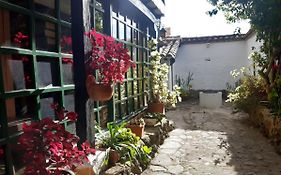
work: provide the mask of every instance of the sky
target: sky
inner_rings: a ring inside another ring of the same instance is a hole
[[[239,27],[241,28],[241,33],[245,33],[249,30],[250,26],[247,21],[245,21],[233,24],[228,24],[222,12],[218,12],[218,14],[211,17],[205,13],[214,8],[207,0],[166,0],[166,4],[165,15],[162,19],[162,24],[166,27],[171,27],[171,32],[172,36],[180,35],[182,37],[210,36],[214,35],[218,35],[233,34],[236,28]]]

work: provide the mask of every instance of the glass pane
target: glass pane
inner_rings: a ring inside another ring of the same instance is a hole
[[[128,96],[131,96],[133,93],[133,82],[128,82]]]
[[[55,113],[53,109],[51,107],[52,104],[57,103],[58,103],[60,98],[58,97],[60,97],[59,93],[47,93],[49,94],[45,94],[41,95],[40,100],[41,117],[42,119],[48,117],[53,118],[51,119],[55,119]]]
[[[31,60],[31,58],[27,56],[23,55],[0,55],[0,59],[2,66],[2,72],[4,76],[3,78],[4,80],[4,87],[5,91],[10,91],[24,89],[29,89],[34,88],[33,78],[32,71],[33,73],[33,68]]]
[[[29,27],[28,29],[29,24],[29,20],[28,16],[21,14],[20,13],[10,12],[6,10],[0,9],[0,45],[6,46],[10,46],[24,48],[28,49],[30,46]]]
[[[56,46],[56,38],[55,40],[56,34],[56,25],[52,23],[45,21],[37,20],[36,23],[36,48],[39,50],[53,51],[57,51]]]
[[[121,23],[119,23],[119,38],[120,40],[124,40],[125,38],[125,24]]]
[[[142,64],[137,64],[137,66],[138,78],[142,78]]]
[[[112,22],[112,36],[115,38],[119,37],[117,35],[117,26],[118,28],[117,24],[117,20],[115,19],[113,19]]]
[[[137,30],[133,30],[133,42],[134,44],[138,44],[138,31]]]
[[[6,100],[6,106],[8,122],[11,122],[19,120],[23,120],[29,118],[34,118],[35,114],[36,115],[35,111],[36,107],[36,98],[33,96],[29,96],[27,97],[11,98]]]
[[[106,128],[108,121],[108,109],[107,108],[103,108],[100,112],[100,125],[102,128]]]
[[[120,117],[122,117],[120,113],[121,111],[120,112],[121,104],[119,103],[117,104],[115,104],[115,116],[117,120],[120,119],[122,118]]]
[[[143,49],[139,48],[141,49],[138,49],[138,60],[139,62],[143,62],[144,58],[143,60]]]
[[[75,104],[74,97],[74,92],[70,91],[71,92],[65,92],[64,99],[65,106],[64,106],[66,110],[71,111],[75,111],[75,109],[74,102]]]
[[[4,147],[2,146],[0,146],[0,175],[5,175],[9,173],[7,172],[6,171],[4,158],[5,154],[4,151]]]
[[[60,7],[60,16],[62,20],[69,22],[71,22],[71,0],[61,0]]]
[[[122,103],[121,101],[121,112],[120,116],[124,117],[125,116],[129,113],[127,113],[128,107],[127,109],[127,104],[124,100]]]
[[[134,98],[130,98],[128,102],[128,104],[129,114],[133,112],[134,112]]]
[[[138,107],[142,108],[144,106],[143,103],[144,103],[143,99],[143,95],[142,95],[140,96],[139,97],[139,104],[140,106]]]
[[[37,59],[38,69],[38,83],[39,87],[43,87],[50,86],[50,87],[59,85],[59,78],[58,61],[54,58],[47,58],[41,57]]]
[[[35,10],[41,13],[53,16],[55,16],[55,0],[34,0],[34,2]]]
[[[28,0],[3,0],[11,3],[12,3],[16,5],[23,6],[24,7],[28,7]]]
[[[134,93],[133,91],[134,95],[138,94],[138,83],[139,82],[135,81],[133,83]]]
[[[65,53],[72,54],[72,42],[71,29],[66,27],[62,27],[61,30],[61,37],[60,41],[61,45],[61,52]]]
[[[137,61],[137,48],[134,47],[133,49],[133,53],[132,57],[133,61]]]
[[[132,39],[131,34],[132,28],[128,26],[127,27],[126,33],[128,34],[126,34],[127,42],[133,42],[131,41]]]
[[[134,97],[134,104],[135,110],[139,109],[139,104],[138,97]]]
[[[74,84],[73,69],[73,59],[71,58],[62,58],[62,62],[63,62],[62,66],[63,72],[63,77],[64,85],[70,84]]]
[[[124,99],[126,96],[126,83],[124,83],[120,85],[120,89],[121,97],[120,99]]]
[[[97,31],[103,33],[103,13],[97,10],[95,12],[95,27]]]

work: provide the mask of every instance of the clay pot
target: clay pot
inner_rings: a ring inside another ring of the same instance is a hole
[[[155,102],[157,103],[150,103],[149,102],[147,111],[151,113],[160,113],[165,114],[165,107],[163,103],[157,102],[159,103]]]
[[[74,170],[76,175],[95,175],[94,170],[93,172],[93,167],[92,166],[82,165],[83,166],[79,166]]]
[[[146,126],[142,125],[127,125],[127,128],[130,128],[132,132],[133,133],[137,136],[141,138],[144,136],[144,127]]]
[[[106,101],[111,99],[113,95],[113,91],[114,91],[113,85],[109,85],[99,84],[97,83],[94,76],[92,75],[88,75],[86,81],[86,86],[88,94],[90,99],[96,101]]]
[[[120,159],[120,155],[116,150],[110,149],[109,156],[109,161],[110,165],[115,165]]]

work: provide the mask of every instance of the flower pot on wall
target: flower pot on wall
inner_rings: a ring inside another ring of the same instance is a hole
[[[144,136],[144,127],[146,126],[142,125],[127,125],[127,128],[130,128],[132,132],[133,133],[137,136],[141,138]]]
[[[88,75],[86,81],[86,86],[88,94],[90,99],[96,101],[106,101],[111,99],[114,91],[113,85],[109,85],[99,84],[97,83],[94,76],[92,75]]]
[[[165,114],[165,107],[163,103],[158,103],[160,102],[156,103],[158,102],[154,103],[150,103],[149,102],[147,111],[151,113],[160,113]]]

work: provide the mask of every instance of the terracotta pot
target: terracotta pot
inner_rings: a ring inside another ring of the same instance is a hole
[[[111,99],[114,91],[113,85],[109,85],[99,84],[97,83],[94,76],[92,75],[88,75],[86,81],[86,86],[88,94],[90,99],[96,101],[106,101]]]
[[[146,126],[142,125],[127,125],[127,128],[130,128],[132,132],[133,133],[137,136],[141,138],[144,136],[144,127]]]
[[[160,113],[165,114],[165,107],[163,103],[150,103],[149,102],[147,111],[151,113]]]
[[[85,166],[81,165],[83,166],[79,166],[74,170],[76,175],[95,175],[94,170],[93,172],[93,167],[92,166],[88,166],[84,165]]]
[[[109,156],[109,162],[111,165],[115,165],[120,159],[120,155],[116,150],[110,149]]]

